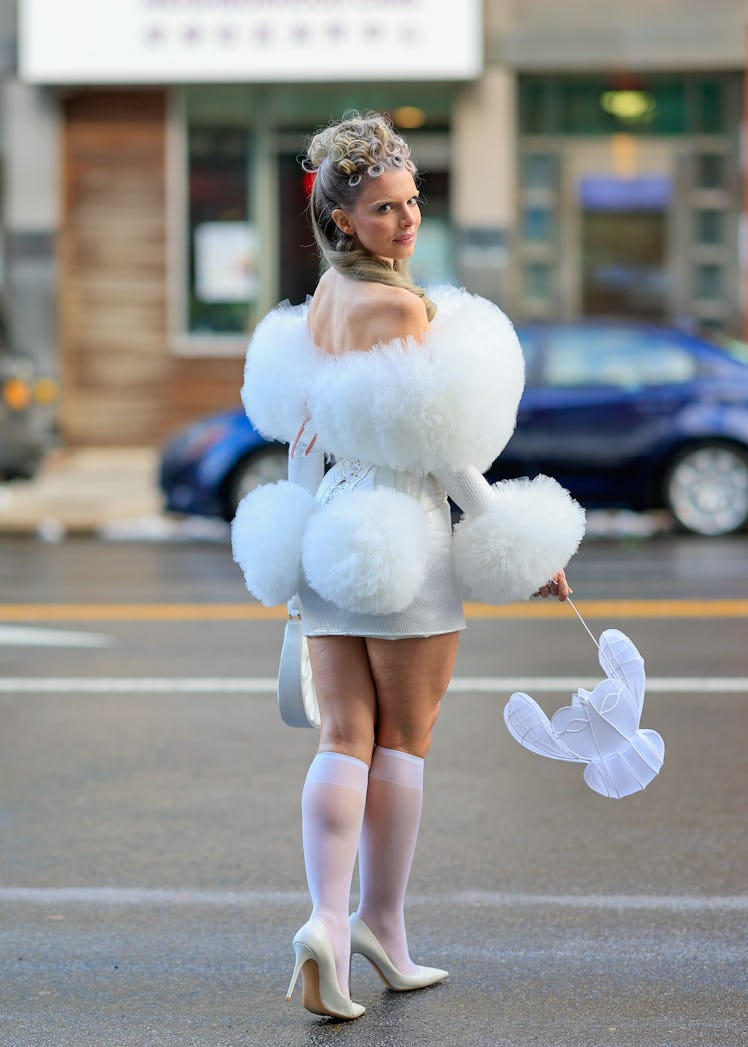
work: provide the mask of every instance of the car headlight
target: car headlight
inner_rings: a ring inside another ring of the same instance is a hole
[[[179,451],[185,459],[193,461],[200,458],[210,448],[224,438],[227,428],[226,423],[222,421],[210,421],[183,435],[182,439],[178,446]]]
[[[2,398],[7,407],[15,411],[20,411],[29,407],[32,399],[32,393],[31,388],[25,380],[17,377],[10,377],[5,380],[2,389]]]
[[[59,393],[58,384],[55,379],[48,377],[43,377],[36,380],[33,387],[33,398],[36,403],[43,406],[49,406],[57,401]]]

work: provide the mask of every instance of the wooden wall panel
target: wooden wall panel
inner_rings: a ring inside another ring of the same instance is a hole
[[[63,390],[61,428],[68,445],[151,445],[159,443],[179,426],[206,413],[238,403],[242,361],[177,358],[169,350],[167,335],[165,140],[166,99],[164,91],[86,91],[65,100],[63,216],[60,245],[60,314]]]

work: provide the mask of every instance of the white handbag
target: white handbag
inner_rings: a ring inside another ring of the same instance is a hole
[[[307,641],[304,635],[301,614],[301,606],[298,596],[294,596],[288,603],[288,619],[286,623],[278,673],[278,705],[282,721],[291,727],[320,727],[321,722],[309,655]]]

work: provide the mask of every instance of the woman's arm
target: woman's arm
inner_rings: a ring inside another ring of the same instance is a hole
[[[535,481],[512,480],[490,486],[477,468],[471,466],[462,470],[435,470],[434,475],[465,515],[455,532],[455,562],[458,574],[470,595],[489,603],[502,603],[533,596],[554,596],[563,602],[571,591],[562,568],[578,545],[584,531],[584,512],[556,482],[546,477],[537,477]]]

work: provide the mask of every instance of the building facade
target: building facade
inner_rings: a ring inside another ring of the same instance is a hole
[[[245,342],[256,321],[281,298],[302,302],[319,274],[305,213],[309,184],[297,161],[311,132],[351,108],[386,109],[407,135],[423,174],[424,222],[413,270],[422,283],[457,282],[498,302],[515,318],[565,318],[604,313],[712,326],[737,335],[743,330],[742,157],[744,3],[726,0],[708,7],[693,0],[665,0],[657,6],[633,0],[620,12],[582,0],[466,0],[217,0],[90,0],[89,33],[79,34],[61,0],[19,0],[18,61],[3,86],[5,280],[20,337],[55,363],[62,383],[61,432],[67,444],[151,444],[194,417],[237,403]]]

